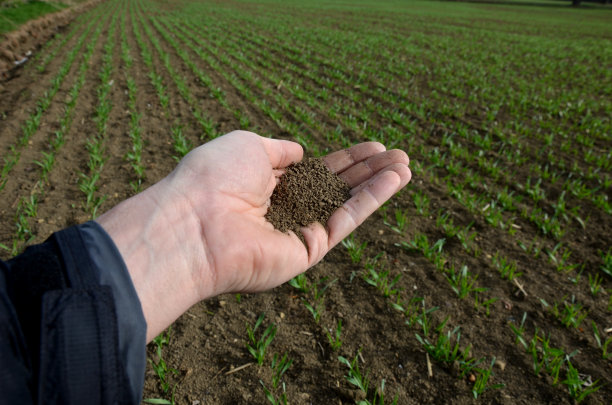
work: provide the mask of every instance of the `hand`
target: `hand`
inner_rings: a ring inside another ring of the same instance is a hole
[[[302,159],[302,148],[296,143],[265,138],[243,131],[236,131],[212,141],[190,152],[170,175],[144,192],[122,203],[98,219],[117,245],[127,265],[141,302],[148,325],[147,340],[152,339],[192,305],[203,299],[227,292],[255,292],[270,289],[290,279],[320,261],[324,255],[410,180],[407,155],[399,150],[387,151],[380,143],[363,143],[344,151],[333,153],[324,158],[325,163],[352,187],[352,198],[331,216],[326,229],[320,224],[314,224],[302,229],[308,250],[294,233],[285,234],[276,230],[264,218],[270,198],[283,168]]]

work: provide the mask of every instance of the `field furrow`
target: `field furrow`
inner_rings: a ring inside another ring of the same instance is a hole
[[[573,213],[580,221],[587,216],[581,212],[574,210],[580,208],[579,203],[568,204],[559,190],[555,193],[560,196],[560,200],[551,202],[548,209],[544,213],[540,210],[535,212],[527,209],[534,203],[531,193],[525,191],[525,187],[518,187],[514,184],[510,182],[510,177],[507,177],[498,184],[493,183],[489,180],[487,185],[484,181],[485,177],[505,172],[504,168],[498,166],[497,163],[491,168],[481,161],[478,156],[462,155],[458,161],[449,156],[444,156],[440,169],[444,169],[445,165],[453,164],[464,169],[460,172],[464,173],[470,167],[462,167],[461,162],[478,162],[478,164],[474,163],[468,173],[471,177],[467,185],[472,189],[472,193],[466,195],[461,185],[461,200],[463,204],[467,204],[479,195],[489,196],[490,200],[485,199],[480,201],[477,205],[478,209],[474,213],[484,216],[489,221],[494,221],[499,224],[504,228],[512,227],[512,225],[520,229],[527,228],[529,233],[536,232],[540,232],[540,226],[559,227],[557,232],[554,227],[553,231],[561,235],[561,232],[566,232],[560,227],[567,228],[571,226],[578,226],[579,222],[566,223],[571,220],[571,216],[562,223],[557,223],[547,224],[546,220],[556,214],[557,208],[561,203],[567,211]],[[240,54],[233,53],[235,66],[249,64],[249,68],[256,74],[255,79],[263,82],[268,81],[267,85],[271,88],[277,83],[281,82],[288,79],[276,76],[274,72],[280,74],[282,67],[278,66],[274,66],[260,54],[248,54],[248,47],[244,46],[245,39],[238,37],[235,43],[227,43],[223,45],[223,49],[227,51],[233,49]],[[306,112],[305,118],[299,117],[295,120],[303,125],[309,119],[309,113],[313,123],[321,124],[322,120],[318,118],[316,114],[322,115],[325,111],[320,107],[313,110],[310,106],[320,106],[320,102],[309,97],[315,89],[299,87],[299,92],[297,96],[293,96],[294,92],[288,92],[283,89],[277,89],[276,93],[284,94],[287,100],[284,105],[291,108],[292,112],[285,112],[285,117],[288,114],[295,114],[295,108],[299,106],[299,112]],[[496,199],[500,192],[506,194],[511,193],[518,201],[525,200],[527,203],[518,203],[513,205],[510,212],[504,213],[504,207],[500,207],[501,211],[498,209],[492,213],[492,209],[486,208],[491,206],[491,201]],[[330,142],[329,135],[335,130],[342,129],[342,122],[333,122],[327,127],[318,125],[318,134],[325,134]],[[378,116],[369,116],[369,124],[376,128],[393,125],[390,123],[380,122]],[[603,248],[596,242],[593,251],[587,252],[581,252],[587,257],[592,256],[597,253],[597,250]],[[442,170],[435,170],[438,178],[448,178],[449,172]],[[412,159],[419,160],[433,160],[433,157],[421,156],[416,152]],[[432,145],[428,145],[428,150],[423,153],[439,152],[438,147],[435,143]],[[344,100],[348,103],[353,99],[360,97],[359,92],[354,92]],[[348,114],[362,115],[359,111],[353,109],[349,112],[343,111]],[[594,243],[603,236],[594,234],[591,239]],[[260,66],[252,66],[248,61],[258,61]],[[587,206],[583,212],[592,212],[593,207]],[[418,150],[417,145],[410,144],[410,150]],[[523,218],[516,218],[516,213],[512,212],[522,213]],[[514,181],[518,180],[515,172],[511,178]],[[300,98],[300,95],[306,95],[303,97],[309,99],[305,102]],[[553,242],[548,247],[550,250],[557,242]],[[567,235],[569,236],[566,240],[573,240],[573,235]],[[523,239],[522,243],[528,243],[532,241]],[[243,51],[247,52],[244,56],[240,56]],[[488,188],[489,185],[494,185],[493,189]],[[462,180],[463,175],[456,178]],[[480,184],[485,184],[484,190]],[[238,46],[243,50],[237,51]],[[403,132],[408,128],[401,128]],[[441,153],[437,156],[442,157]],[[491,173],[492,168],[495,172]],[[369,139],[378,139],[370,137]],[[507,189],[509,184],[510,190]],[[475,174],[472,170],[476,170]]]
[[[609,7],[592,3],[576,8],[541,0],[528,4],[514,0],[502,2],[356,1],[344,3],[321,1],[109,0],[83,14],[48,43],[5,84],[0,94],[0,251],[5,259],[64,227],[92,219],[165,177],[190,150],[238,128],[301,144],[306,156],[319,156],[369,140],[407,151],[413,180],[312,269],[273,290],[259,294],[225,294],[197,304],[148,346],[143,403],[196,404],[382,404],[602,404],[612,398],[612,207],[612,20]]]
[[[82,63],[75,77],[75,83],[70,91],[70,95],[65,101],[65,111],[69,113],[64,115],[58,123],[59,130],[55,132],[54,163],[46,176],[47,180],[38,205],[38,217],[45,220],[33,220],[31,230],[34,241],[43,241],[58,226],[68,226],[89,219],[84,212],[82,193],[79,189],[79,175],[87,166],[88,155],[86,144],[95,127],[95,115],[96,91],[100,78],[98,68],[103,63],[102,54],[104,43],[113,13],[109,7],[98,19],[86,44]]]

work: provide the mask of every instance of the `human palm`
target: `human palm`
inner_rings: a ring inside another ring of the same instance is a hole
[[[229,292],[254,292],[270,289],[286,281],[315,264],[333,247],[410,180],[407,155],[399,150],[386,151],[383,145],[373,142],[356,145],[349,149],[332,153],[324,158],[325,163],[351,186],[352,197],[330,217],[325,227],[316,223],[301,229],[308,248],[293,234],[283,234],[264,219],[270,197],[284,168],[302,158],[302,149],[297,143],[268,139],[245,131],[236,131],[199,147],[188,154],[170,175],[141,193],[121,203],[97,219],[115,243],[126,265],[139,298],[147,323],[147,341],[151,340],[190,307],[201,300]]]
[[[265,290],[281,284],[315,264],[334,246],[355,228],[388,198],[406,184],[410,178],[407,155],[400,151],[384,151],[384,147],[377,143],[366,143],[327,156],[323,159],[331,170],[338,173],[352,188],[353,197],[329,219],[326,230],[320,223],[302,229],[308,250],[295,234],[278,232],[265,218],[269,200],[283,168],[302,159],[302,148],[296,143],[269,139],[238,130],[192,151],[180,164],[172,175],[171,181],[193,208],[199,220],[201,240],[200,263],[205,263],[215,283],[215,292],[253,292]]]

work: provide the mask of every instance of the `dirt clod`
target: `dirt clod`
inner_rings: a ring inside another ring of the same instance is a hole
[[[283,232],[293,231],[304,241],[300,228],[316,222],[325,225],[334,211],[350,198],[350,186],[339,177],[330,171],[321,159],[315,158],[308,158],[298,163],[290,165],[282,176],[271,197],[271,204],[266,215],[266,219],[273,224],[275,228]]]

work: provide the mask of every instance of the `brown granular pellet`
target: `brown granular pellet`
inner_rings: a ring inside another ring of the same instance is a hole
[[[305,242],[299,228],[318,222],[324,225],[335,210],[350,198],[350,188],[348,184],[335,174],[330,171],[320,158],[307,158],[300,162],[287,167],[271,197],[271,204],[265,217],[277,229],[283,232],[294,231],[303,242]]]

